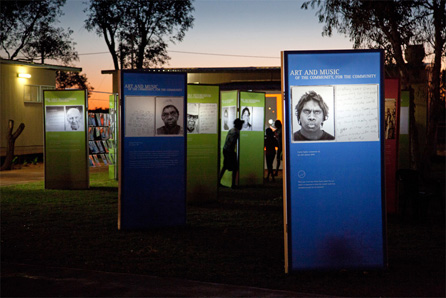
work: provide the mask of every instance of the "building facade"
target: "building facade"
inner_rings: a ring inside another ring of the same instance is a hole
[[[22,133],[17,139],[15,143],[15,155],[42,154],[44,143],[43,114],[43,90],[52,90],[56,88],[56,71],[60,70],[63,71],[80,72],[82,68],[69,67],[53,65],[32,63],[19,61],[0,59],[0,157],[6,156],[8,125],[9,119],[14,121],[13,133],[22,122],[26,126]]]

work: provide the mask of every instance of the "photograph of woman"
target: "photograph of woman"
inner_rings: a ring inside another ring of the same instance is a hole
[[[243,107],[241,115],[241,120],[245,121],[244,122],[244,123],[241,130],[244,131],[252,131],[252,127],[251,112],[250,107]]]

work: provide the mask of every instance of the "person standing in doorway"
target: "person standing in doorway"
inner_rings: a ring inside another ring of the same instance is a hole
[[[269,181],[269,177],[271,176],[272,181],[275,181],[273,170],[273,162],[276,155],[276,149],[274,148],[278,147],[278,143],[273,131],[271,128],[267,128],[264,143],[265,149],[265,153],[268,173],[267,174],[266,181]]]
[[[274,124],[274,125],[276,129],[274,132],[274,134],[278,144],[277,148],[276,159],[276,172],[275,170],[274,176],[278,176],[278,173],[280,165],[282,158],[282,124],[280,120],[276,120]]]

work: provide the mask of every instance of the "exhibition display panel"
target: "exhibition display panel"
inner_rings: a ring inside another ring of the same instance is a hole
[[[239,185],[256,185],[263,184],[264,170],[264,160],[265,110],[265,93],[259,92],[242,92],[239,93],[239,105],[240,107],[239,118],[244,121],[240,134],[240,140]]]
[[[386,264],[384,161],[384,99],[383,52],[379,50],[348,50],[344,51],[284,51],[282,63],[285,110],[284,118],[285,150],[284,201],[285,227],[285,271],[307,270],[384,268]]]
[[[396,214],[398,210],[398,202],[396,194],[397,183],[396,175],[398,168],[398,156],[399,134],[399,125],[400,89],[400,81],[396,78],[385,79],[385,101],[384,124],[385,146],[385,164],[386,186],[386,210],[388,214]]]
[[[121,92],[120,96],[121,100],[120,142],[119,151],[120,160],[119,167],[119,202],[118,229],[142,229],[146,228],[184,225],[186,221],[186,129],[186,73],[173,73],[153,72],[122,70],[120,74]]]
[[[43,107],[44,111],[44,136],[45,182],[45,189],[85,189],[89,188],[88,152],[87,133],[88,129],[87,120],[87,94],[85,90],[45,90]]]
[[[187,202],[194,202],[214,201],[217,199],[218,183],[218,156],[219,150],[218,146],[219,108],[219,86],[201,85],[192,84],[187,86],[187,119],[186,123],[187,141]]]
[[[109,141],[110,145],[109,150],[109,157],[113,161],[109,166],[109,178],[112,179],[118,180],[118,162],[117,164],[118,156],[118,139],[119,115],[118,108],[117,110],[118,104],[118,98],[117,94],[109,95],[109,114],[110,120],[109,124],[110,130],[110,136]]]

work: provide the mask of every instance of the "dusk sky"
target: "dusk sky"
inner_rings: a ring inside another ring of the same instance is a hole
[[[301,10],[302,0],[195,0],[193,4],[195,9],[193,15],[195,19],[193,28],[188,31],[183,41],[169,46],[168,50],[171,60],[163,67],[239,67],[262,66],[280,66],[280,52],[286,50],[314,50],[337,49],[352,49],[352,44],[348,38],[336,33],[333,37],[322,37],[321,33],[323,25],[317,22],[316,10]],[[101,70],[113,70],[112,60],[103,38],[98,36],[93,32],[89,32],[83,27],[87,15],[83,11],[86,6],[83,0],[68,0],[63,10],[65,14],[60,20],[60,26],[74,30],[72,37],[75,41],[80,60],[73,63],[77,67],[81,67],[96,91],[111,92],[112,88],[112,75],[102,75]],[[108,106],[104,94],[95,93],[90,100],[90,107],[103,105]]]

